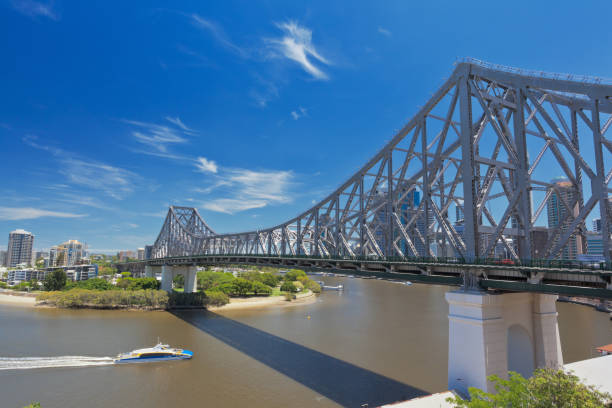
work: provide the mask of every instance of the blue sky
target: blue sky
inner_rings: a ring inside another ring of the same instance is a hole
[[[555,2],[553,8],[543,2],[405,2],[289,2],[273,1],[173,2],[143,1],[117,2],[6,0],[0,2],[0,42],[1,46],[0,85],[0,246],[6,245],[9,230],[21,227],[36,234],[35,246],[42,249],[69,239],[85,240],[93,251],[132,249],[154,242],[169,204],[197,206],[205,219],[218,232],[241,231],[272,225],[294,216],[335,189],[390,139],[452,71],[456,57],[469,56],[501,64],[541,70],[612,77],[610,14],[611,1]]]

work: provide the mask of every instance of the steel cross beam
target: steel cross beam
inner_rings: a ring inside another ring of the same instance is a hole
[[[474,60],[459,62],[447,80],[392,139],[340,187],[312,207],[292,219],[271,228],[231,234],[219,234],[213,231],[194,208],[171,206],[153,248],[153,258],[222,254],[280,256],[363,256],[381,259],[418,257],[475,259],[495,255],[501,251],[518,262],[546,253],[549,258],[560,258],[565,249],[574,245],[573,255],[586,252],[586,222],[588,217],[601,218],[603,258],[610,260],[612,155],[612,141],[605,135],[612,132],[612,84],[598,79],[541,73],[494,65]],[[535,235],[541,228],[544,209],[548,216],[548,231],[544,241]],[[567,179],[562,183],[550,179],[560,174]]]

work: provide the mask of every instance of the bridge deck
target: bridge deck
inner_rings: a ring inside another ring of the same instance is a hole
[[[510,291],[521,291],[607,299],[612,299],[612,271],[593,270],[576,268],[560,268],[511,265],[487,265],[477,264],[359,259],[314,257],[310,256],[287,256],[283,257],[262,255],[199,255],[152,259],[145,261],[117,264],[118,270],[130,270],[142,273],[145,265],[157,266],[166,265],[219,265],[242,264],[294,268],[304,269],[308,271],[323,271],[371,277],[379,277],[389,279],[408,280],[421,283],[460,286],[468,282],[468,286],[475,288]]]

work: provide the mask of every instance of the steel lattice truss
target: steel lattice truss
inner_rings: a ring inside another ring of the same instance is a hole
[[[182,256],[200,253],[208,238],[216,234],[203,220],[196,209],[184,207],[171,206],[166,217],[163,227],[155,242],[152,254],[152,258],[162,258],[176,256]]]
[[[513,259],[553,258],[559,255],[572,236],[584,236],[586,219],[591,213],[601,219],[602,237],[610,237],[612,160],[612,130],[612,87],[597,79],[531,72],[467,60],[458,64],[450,77],[410,121],[364,166],[338,189],[306,212],[273,228],[234,234],[215,234],[193,208],[171,207],[155,244],[154,257],[203,254],[248,254],[325,256],[426,257],[443,256],[458,256],[466,259],[490,256],[496,246],[503,246]],[[563,216],[550,231],[543,251],[536,253],[533,232],[536,226],[544,224],[542,215],[552,195],[557,195]],[[560,192],[550,178],[563,175],[570,183],[569,194]],[[450,220],[449,214],[462,213],[464,218],[461,228]],[[610,239],[602,239],[605,258],[609,258]],[[581,239],[582,252],[586,250],[586,239]]]

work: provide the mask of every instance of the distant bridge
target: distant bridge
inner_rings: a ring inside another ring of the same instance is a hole
[[[235,264],[271,265],[394,278],[434,284],[462,285],[464,291],[446,293],[449,304],[449,387],[465,390],[470,385],[491,390],[485,376],[495,373],[504,377],[509,369],[528,374],[536,366],[555,366],[562,363],[554,294],[612,299],[610,254],[612,142],[606,135],[612,134],[612,84],[601,79],[522,70],[469,59],[459,62],[451,75],[409,122],[370,160],[335,191],[305,212],[272,228],[239,233],[216,234],[193,208],[170,207],[150,260],[117,266],[151,275],[157,270],[162,271],[162,287],[170,291],[174,273],[186,274],[186,292],[195,290],[196,265]],[[536,260],[562,258],[568,253],[588,253],[586,221],[589,215],[600,218],[604,262],[597,264]],[[550,230],[542,230],[537,224],[547,205]],[[498,247],[507,254],[505,261],[490,260]],[[560,173],[565,178],[562,183],[549,180]]]

